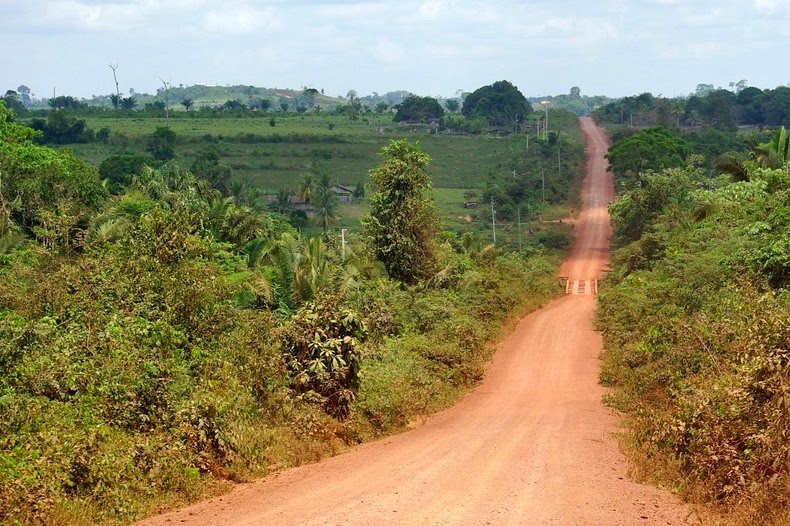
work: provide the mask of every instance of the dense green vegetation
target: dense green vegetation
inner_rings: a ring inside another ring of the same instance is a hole
[[[460,232],[470,230],[483,238],[490,234],[490,211],[463,208],[463,202],[494,198],[502,226],[499,240],[517,245],[517,219],[520,211],[525,233],[542,227],[537,222],[540,217],[555,217],[565,212],[550,208],[565,201],[570,181],[581,173],[581,141],[573,115],[559,111],[549,111],[553,133],[527,136],[527,132],[502,136],[487,136],[488,125],[486,119],[467,119],[459,114],[446,113],[439,125],[399,124],[392,121],[392,114],[361,113],[356,121],[344,114],[332,115],[321,112],[268,114],[250,109],[236,112],[180,112],[165,116],[145,111],[68,111],[68,119],[85,122],[93,141],[66,144],[66,148],[99,169],[111,192],[134,174],[130,171],[144,160],[156,167],[154,154],[162,159],[172,154],[172,160],[211,182],[213,187],[253,208],[275,198],[282,204],[277,211],[290,215],[301,231],[318,230],[299,210],[289,206],[289,196],[296,196],[306,172],[326,172],[331,183],[356,188],[363,197],[368,170],[378,162],[377,152],[391,140],[406,137],[419,139],[422,149],[431,156],[431,173],[441,220],[452,230]],[[369,205],[368,199],[356,198],[353,203],[340,203],[332,228],[356,228]],[[513,183],[513,169],[517,175],[513,196],[487,191],[495,181],[500,189]],[[162,127],[174,132],[165,142]],[[530,188],[526,194],[518,189],[518,184]]]
[[[396,122],[418,122],[427,123],[431,121],[440,119],[444,114],[444,110],[435,98],[428,97],[409,96],[403,102],[396,106],[397,111],[393,119]]]
[[[601,380],[615,388],[610,401],[628,414],[632,424],[634,449],[650,474],[677,488],[689,498],[722,509],[725,524],[787,525],[790,503],[790,295],[790,173],[784,128],[779,128],[767,142],[749,141],[748,155],[731,153],[720,158],[714,170],[709,159],[685,155],[694,140],[667,130],[644,131],[615,143],[609,153],[625,190],[610,207],[614,228],[613,268],[599,298],[598,321],[606,346]]]
[[[738,86],[734,92],[726,89],[715,89],[710,85],[699,85],[696,94],[689,97],[671,99],[656,97],[649,93],[624,98],[597,108],[593,113],[599,123],[622,124],[641,127],[648,126],[675,126],[710,127],[722,130],[734,130],[739,126],[790,126],[790,87],[784,86],[762,90],[758,88]]]
[[[486,245],[474,230],[462,234],[439,229],[431,217],[431,194],[414,195],[427,212],[412,216],[414,238],[430,249],[431,262],[400,282],[391,270],[389,253],[376,253],[371,239],[354,232],[310,238],[299,233],[283,214],[267,211],[259,200],[236,199],[214,183],[225,180],[219,156],[204,155],[194,161],[195,175],[173,162],[161,164],[140,156],[156,126],[141,124],[136,149],[104,166],[122,174],[103,185],[96,170],[72,154],[38,145],[36,131],[18,124],[0,102],[0,516],[9,524],[77,524],[122,523],[215,491],[226,484],[325,456],[353,444],[404,428],[414,417],[446,406],[478,380],[503,322],[561,292],[554,276],[561,254],[534,235],[520,252]],[[402,153],[419,161],[418,187],[428,191],[429,157],[410,141],[391,142],[375,174],[374,191],[386,192],[389,182],[411,180],[413,173],[397,161]],[[299,187],[318,201],[327,184],[327,173],[316,166]],[[481,142],[502,148],[508,168],[524,154],[519,142],[480,138]],[[291,147],[304,137],[336,137],[327,131],[295,134]],[[368,222],[383,216],[372,206]],[[178,151],[181,132],[172,125]],[[385,197],[374,201],[392,207]]]
[[[520,91],[508,81],[503,80],[496,82],[491,85],[479,88],[465,98],[462,108],[463,115],[470,119],[479,118],[484,118],[492,125],[508,127],[518,122],[519,118],[524,121],[532,111],[532,107]]]

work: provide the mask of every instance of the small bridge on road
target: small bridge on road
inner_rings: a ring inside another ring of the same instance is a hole
[[[596,295],[598,292],[598,279],[590,280],[575,280],[568,278],[564,278],[566,281],[565,293],[569,295]]]

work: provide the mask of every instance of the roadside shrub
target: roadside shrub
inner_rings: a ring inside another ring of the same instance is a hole
[[[359,386],[360,343],[366,339],[365,325],[357,313],[342,306],[337,297],[323,296],[301,308],[290,321],[283,334],[282,347],[287,367],[291,376],[291,387],[298,393],[306,394],[308,399],[314,397],[329,414],[338,418],[346,418]]]

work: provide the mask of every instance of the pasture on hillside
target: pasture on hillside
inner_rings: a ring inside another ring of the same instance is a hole
[[[472,231],[484,242],[492,241],[491,205],[480,201],[488,194],[486,189],[519,176],[519,182],[534,189],[550,184],[568,189],[581,174],[583,167],[582,140],[575,115],[561,111],[549,112],[550,132],[560,132],[555,146],[531,129],[519,133],[470,135],[450,134],[431,126],[393,123],[389,115],[368,115],[353,121],[344,116],[317,113],[293,114],[248,112],[235,115],[207,115],[196,112],[176,112],[168,118],[114,113],[86,117],[87,125],[95,131],[106,129],[110,131],[106,141],[68,145],[75,153],[97,168],[106,157],[125,153],[144,153],[148,136],[161,126],[168,126],[177,136],[173,162],[188,168],[200,152],[215,151],[223,165],[231,167],[233,180],[243,181],[270,196],[283,189],[295,194],[305,174],[319,167],[330,175],[332,183],[355,187],[368,182],[368,172],[380,162],[379,150],[391,140],[404,139],[418,142],[431,159],[429,168],[434,186],[437,209],[446,228],[457,233]],[[525,205],[521,219],[524,242],[529,231],[566,229],[557,224],[540,222],[566,216],[577,198],[560,192],[565,198],[550,197],[544,201],[540,195]],[[364,197],[351,204],[341,204],[335,228],[355,229],[369,208]],[[496,213],[498,244],[509,243],[514,247],[518,244],[518,220]],[[464,202],[477,201],[477,208],[464,208]],[[307,232],[319,231],[308,226]]]

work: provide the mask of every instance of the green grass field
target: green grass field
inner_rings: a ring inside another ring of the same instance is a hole
[[[478,200],[486,181],[492,174],[508,174],[526,155],[527,136],[522,133],[502,138],[479,135],[462,136],[431,133],[426,126],[394,124],[389,116],[371,115],[352,122],[347,117],[324,114],[292,114],[272,113],[238,117],[207,116],[196,113],[179,112],[169,118],[98,116],[86,118],[88,126],[95,131],[105,128],[110,129],[110,137],[106,144],[96,142],[69,146],[75,153],[96,167],[109,156],[124,153],[144,153],[146,138],[159,126],[169,126],[177,135],[175,162],[188,168],[199,152],[210,149],[219,155],[221,162],[231,167],[234,179],[243,180],[267,193],[275,193],[280,189],[295,190],[305,173],[318,163],[329,173],[334,183],[355,186],[366,181],[368,172],[380,162],[379,150],[391,140],[405,138],[419,143],[432,160],[429,168],[436,191],[435,198],[439,215],[446,228],[453,231],[479,231],[482,238],[492,237],[490,217],[482,203],[477,209],[464,209],[465,193],[474,192]],[[353,205],[342,205],[336,228],[356,228],[368,208],[367,198]],[[580,144],[581,136],[575,116],[557,112],[549,117],[562,132]],[[517,239],[509,225],[502,225],[501,240]],[[524,233],[530,227],[539,228],[535,218],[524,218]],[[570,166],[570,170],[580,170],[579,166]],[[565,211],[558,211],[555,216],[565,215]],[[534,131],[529,138],[534,145]]]

